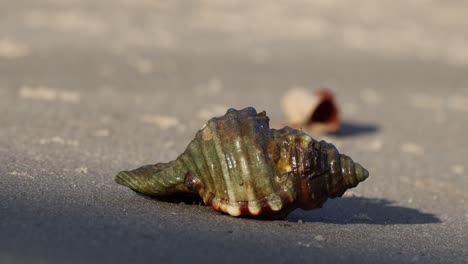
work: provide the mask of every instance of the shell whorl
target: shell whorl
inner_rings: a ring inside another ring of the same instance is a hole
[[[175,160],[167,163],[160,163],[153,165],[147,165],[131,171],[122,171],[117,174],[114,179],[117,183],[126,186],[139,193],[152,196],[165,195],[172,195],[174,194],[188,192],[188,190],[184,183],[185,168],[181,166],[179,161]]]
[[[283,178],[289,177],[294,179],[294,189],[296,193],[296,206],[305,209],[311,209],[319,207],[329,198],[341,197],[345,191],[356,186],[368,177],[368,171],[359,164],[354,162],[351,158],[343,154],[340,154],[334,145],[323,141],[317,141],[301,131],[287,127],[280,130],[272,130],[272,138],[269,151],[271,160]]]
[[[369,176],[368,171],[363,168],[360,164],[354,162],[351,158],[346,155],[339,153],[335,146],[324,141],[320,141],[315,143],[311,146],[313,153],[317,153],[313,161],[315,161],[315,170],[309,175],[307,175],[307,183],[309,187],[304,195],[306,199],[303,199],[302,206],[303,209],[310,209],[323,206],[321,205],[329,198],[341,197],[347,189],[357,186],[359,182],[363,181]]]
[[[204,128],[198,132],[195,138],[189,145],[187,149],[180,157],[190,169],[192,175],[200,181],[199,193],[205,203],[213,206],[216,210],[226,212],[232,215],[257,215],[266,210],[279,211],[283,208],[282,198],[278,195],[278,188],[272,176],[275,172],[267,154],[267,143],[270,136],[269,121],[264,112],[257,114],[254,108],[247,108],[239,111],[230,108],[224,116],[210,120]]]
[[[333,145],[324,141],[318,142],[302,131],[287,127],[277,130],[269,128],[269,120],[265,112],[257,113],[255,109],[250,107],[241,110],[229,109],[224,116],[210,119],[204,128],[198,131],[195,137],[189,144],[186,149],[175,161],[145,166],[135,170],[120,172],[115,179],[118,183],[144,194],[156,196],[173,195],[179,193],[194,193],[200,195],[205,204],[210,205],[216,210],[224,212],[234,216],[245,215],[267,218],[281,218],[297,207],[308,209],[320,207],[326,199],[341,196],[346,189],[354,187],[368,176],[368,172],[348,157],[339,153]]]

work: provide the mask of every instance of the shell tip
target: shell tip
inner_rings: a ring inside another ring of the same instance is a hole
[[[361,182],[367,179],[369,175],[369,172],[359,164],[355,164],[355,170],[356,178],[358,182]]]
[[[127,182],[128,180],[128,175],[126,171],[121,171],[114,177],[114,181],[120,185],[129,186]]]

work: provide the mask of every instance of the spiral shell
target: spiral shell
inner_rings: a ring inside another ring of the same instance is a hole
[[[199,195],[206,205],[210,205],[216,210],[235,216],[245,216],[276,219],[285,217],[288,213],[296,208],[310,209],[319,208],[328,198],[341,197],[346,190],[355,186],[368,177],[368,171],[347,156],[339,153],[333,145],[323,141],[316,141],[304,132],[288,127],[279,130],[269,129],[269,120],[265,112],[257,113],[254,108],[249,107],[242,110],[229,109],[225,116],[210,119],[205,127],[199,130],[184,152],[174,161],[149,165],[130,171],[123,171],[117,174],[115,181],[122,185],[127,186],[136,192],[152,196],[164,196],[190,193]]]

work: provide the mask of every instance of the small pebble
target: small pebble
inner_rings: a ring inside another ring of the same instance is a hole
[[[320,241],[324,241],[325,239],[322,235],[318,235],[314,237],[315,240]]]
[[[15,171],[8,173],[9,175],[16,176],[27,176],[29,175],[25,172],[20,172]]]
[[[400,148],[401,152],[411,154],[417,155],[421,155],[424,154],[424,149],[420,146],[414,143],[409,142],[401,145]]]
[[[79,141],[78,140],[74,140],[64,139],[60,137],[56,136],[55,136],[51,138],[44,138],[39,140],[39,142],[41,145],[50,144],[58,144],[72,146],[76,147],[79,145]]]
[[[178,119],[174,117],[169,116],[157,115],[146,115],[142,116],[141,121],[145,123],[152,124],[159,126],[162,130],[165,130],[178,126],[180,123]]]
[[[81,167],[74,170],[79,173],[86,174],[88,173],[88,168],[84,167]]]
[[[367,214],[361,213],[359,213],[361,214],[353,215],[352,219],[355,220],[361,220],[368,221],[372,221],[372,220]]]
[[[311,245],[311,243],[305,243],[300,241],[299,240],[298,245],[306,247],[310,247]]]
[[[108,129],[97,129],[94,134],[95,136],[100,137],[106,137],[110,135],[110,130]]]
[[[19,97],[36,100],[51,101],[61,101],[67,103],[78,103],[80,100],[80,93],[73,91],[64,91],[53,89],[42,85],[33,87],[31,86],[24,86],[20,87],[19,92]]]

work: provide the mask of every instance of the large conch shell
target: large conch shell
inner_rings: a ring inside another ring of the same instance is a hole
[[[275,219],[284,217],[295,208],[310,209],[319,208],[329,198],[341,197],[347,189],[354,187],[368,177],[368,171],[347,156],[339,153],[333,145],[323,141],[318,142],[302,131],[287,127],[279,130],[269,129],[269,120],[265,112],[257,113],[254,108],[249,107],[241,110],[229,109],[224,116],[213,118],[199,131],[183,153],[175,161],[144,166],[135,170],[119,172],[115,178],[116,182],[142,194],[160,197],[188,193],[199,195],[206,205],[210,205],[216,210],[235,216],[244,216]]]

